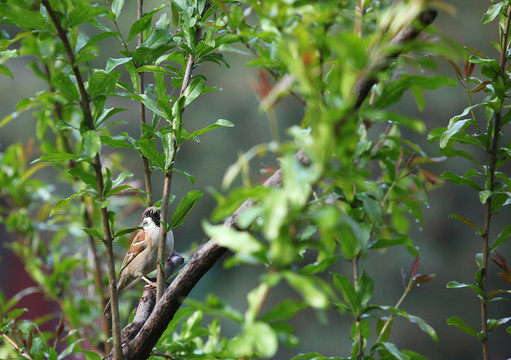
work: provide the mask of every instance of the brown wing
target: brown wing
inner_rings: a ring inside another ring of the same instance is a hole
[[[145,232],[139,228],[134,234],[132,238],[130,248],[123,261],[119,275],[120,278],[122,272],[129,263],[141,252],[146,248],[145,236]]]

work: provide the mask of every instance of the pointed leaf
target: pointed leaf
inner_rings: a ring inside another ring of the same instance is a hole
[[[147,28],[150,26],[152,18],[157,12],[164,8],[168,6],[169,5],[162,5],[150,12],[145,14],[139,19],[131,26],[128,38],[128,42],[132,40],[138,33],[142,32]]]
[[[195,77],[188,85],[183,94],[185,98],[184,103],[184,107],[188,105],[193,101],[200,95],[202,94],[205,84],[205,80],[201,77]]]
[[[472,121],[469,119],[463,119],[465,120],[460,120],[450,124],[446,131],[444,132],[440,138],[440,146],[441,148],[445,148],[448,142],[451,138],[454,135],[458,133],[463,130],[464,127],[467,122]]]
[[[184,221],[188,214],[191,210],[199,201],[203,194],[202,191],[194,190],[187,193],[183,198],[179,204],[170,221],[169,224],[170,229],[173,229],[180,225],[184,223]]]
[[[204,128],[196,131],[182,139],[182,142],[184,142],[195,137],[199,136],[203,134],[219,127],[234,127],[234,124],[227,120],[222,119],[218,119],[215,123]]]
[[[477,337],[477,333],[473,328],[468,325],[460,318],[456,316],[452,316],[447,320],[447,324],[449,325],[458,327],[461,330],[475,337]]]

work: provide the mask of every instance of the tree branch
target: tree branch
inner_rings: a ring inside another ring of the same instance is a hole
[[[123,352],[127,360],[132,359],[143,359],[149,357],[154,346],[172,318],[192,289],[198,282],[213,266],[228,249],[219,246],[215,239],[211,239],[200,247],[167,289],[136,337],[130,342],[123,344]],[[356,86],[357,101],[353,110],[359,108],[368,95],[373,85],[377,83],[377,72],[386,70],[390,65],[390,61],[397,57],[400,53],[393,53],[381,60],[381,64],[377,64],[373,67],[366,78],[360,79]],[[393,41],[396,45],[415,39],[423,29],[433,21],[436,16],[436,10],[429,9],[422,13],[419,19],[421,26],[411,25],[400,32]],[[238,229],[237,222],[238,216],[244,211],[254,205],[254,201],[247,200],[225,221],[224,226]],[[282,185],[282,174],[280,168],[269,178],[265,182],[262,186],[267,187],[276,187]],[[309,166],[309,158],[301,149],[296,155],[299,161],[305,166]]]

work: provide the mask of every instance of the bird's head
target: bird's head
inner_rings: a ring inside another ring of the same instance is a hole
[[[148,224],[152,221],[156,226],[160,227],[160,210],[156,207],[152,206],[154,207],[148,207],[144,212],[142,216],[142,222],[143,226]]]

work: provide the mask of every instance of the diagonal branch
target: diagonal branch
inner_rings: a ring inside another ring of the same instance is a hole
[[[133,340],[123,345],[123,352],[127,360],[132,359],[145,359],[149,356],[154,346],[172,318],[192,289],[213,266],[228,249],[219,246],[215,239],[211,239],[198,249],[198,250],[167,289],[140,331]],[[357,101],[352,110],[357,110],[367,97],[373,85],[378,82],[377,73],[388,69],[392,60],[397,57],[400,53],[393,53],[381,59],[381,63],[374,65],[367,77],[360,79],[356,86]],[[431,9],[423,12],[418,20],[419,25],[411,25],[400,32],[393,40],[394,44],[401,44],[415,39],[425,27],[433,22],[437,12]],[[247,199],[226,221],[223,226],[238,228],[237,221],[239,214],[254,205],[253,201]],[[276,187],[282,185],[282,174],[279,168],[262,186],[267,187]],[[296,155],[299,161],[305,166],[309,166],[309,159],[301,149]]]

